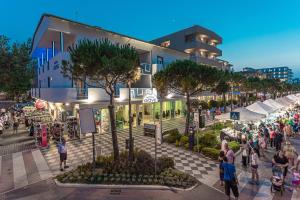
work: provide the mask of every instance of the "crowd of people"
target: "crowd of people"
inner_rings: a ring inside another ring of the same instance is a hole
[[[299,135],[300,130],[299,121],[299,115],[297,114],[297,110],[292,110],[277,118],[270,123],[262,123],[257,127],[255,135],[251,133],[251,127],[248,129],[241,139],[241,158],[242,166],[246,169],[250,169],[252,174],[251,181],[250,183],[259,185],[260,181],[258,171],[259,167],[259,161],[261,157],[266,157],[266,149],[272,149],[276,152],[272,159],[272,173],[274,176],[280,173],[282,177],[283,184],[287,184],[286,179],[287,174],[290,173],[293,181],[291,183],[292,187],[297,187],[300,183],[300,177],[299,173],[300,167],[300,157],[289,139]],[[235,159],[233,151],[228,146],[226,138],[222,142],[222,147],[219,156],[220,184],[225,186],[225,193],[230,198],[230,191],[232,191],[237,200],[239,196],[238,187],[238,181],[236,177]]]
[[[5,109],[1,109],[0,116],[0,134],[2,134],[7,130],[11,128],[13,129],[13,133],[16,134],[18,133],[19,125],[22,123],[24,123],[24,113],[21,111],[10,109],[12,110],[6,111]]]

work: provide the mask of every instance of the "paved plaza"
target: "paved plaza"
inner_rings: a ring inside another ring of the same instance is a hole
[[[34,193],[29,199],[40,199],[40,194],[35,193],[33,188],[50,188],[45,191],[51,200],[59,197],[62,199],[73,199],[71,193],[80,195],[85,194],[91,199],[96,199],[94,195],[88,194],[85,189],[72,189],[60,188],[54,184],[50,178],[57,174],[61,173],[59,169],[59,158],[56,147],[54,145],[47,149],[32,149],[0,155],[0,191],[3,197],[10,199],[23,191],[30,193]],[[148,192],[123,190],[119,197],[109,193],[109,190],[90,189],[105,199],[124,199],[126,196],[135,199],[135,193],[145,195],[145,199],[194,199],[200,192],[204,192],[203,199],[209,199],[209,195],[216,195],[219,199],[223,199],[224,195],[224,188],[220,186],[218,179],[218,163],[204,157],[199,154],[182,149],[166,143],[164,143],[157,148],[158,157],[163,156],[168,156],[173,158],[177,169],[193,175],[201,182],[200,186],[189,192],[179,192],[175,195],[165,191],[156,191],[162,194],[161,196],[150,195]],[[250,168],[244,169],[241,165],[241,155],[237,156],[236,161],[239,183],[240,199],[251,200],[262,200],[264,199],[275,200],[279,199],[290,200],[300,199],[300,192],[287,188],[282,197],[278,194],[271,193],[270,189],[271,165],[271,159],[274,154],[274,150],[269,149],[266,153],[266,157],[260,159],[259,168],[259,172],[261,180],[259,186],[250,184],[251,176]],[[91,137],[87,138],[68,142],[68,163],[72,169],[80,164],[87,162],[91,162],[92,156],[92,144]],[[154,155],[154,138],[143,136],[143,129],[141,127],[132,129],[135,140],[135,146],[148,152]],[[112,153],[111,135],[106,133],[96,136],[96,142],[97,152],[106,155]],[[164,122],[164,130],[175,128],[183,129],[184,119],[177,119]],[[119,144],[121,149],[125,149],[125,140],[128,136],[128,129],[118,131]],[[299,152],[300,137],[292,140]],[[77,193],[80,191],[84,192],[81,194]],[[70,194],[67,196],[63,195]]]

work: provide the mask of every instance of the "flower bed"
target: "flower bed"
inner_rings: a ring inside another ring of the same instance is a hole
[[[95,172],[93,174],[91,162],[80,166],[75,169],[57,176],[57,180],[62,183],[74,183],[97,184],[115,184],[138,185],[159,185],[176,187],[181,188],[188,188],[193,186],[197,183],[196,179],[189,175],[174,169],[174,161],[167,157],[158,158],[157,163],[157,176],[154,176],[154,160],[151,155],[142,150],[140,151],[135,151],[135,159],[131,164],[128,160],[128,154],[125,152],[121,153],[119,162],[115,163],[112,156],[106,156],[98,157],[97,159]]]

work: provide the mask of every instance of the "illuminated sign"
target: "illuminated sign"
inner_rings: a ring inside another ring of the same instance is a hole
[[[146,90],[146,94],[143,98],[143,103],[153,103],[158,102],[158,99],[156,94],[154,94],[152,90]]]

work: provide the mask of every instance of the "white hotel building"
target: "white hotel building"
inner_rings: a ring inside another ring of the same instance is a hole
[[[186,52],[160,46],[141,40],[107,30],[99,27],[87,25],[70,20],[48,14],[44,14],[41,18],[36,29],[33,37],[32,54],[32,58],[38,61],[35,71],[35,77],[34,86],[31,91],[32,96],[45,102],[46,106],[54,119],[64,120],[65,117],[70,115],[78,117],[78,109],[85,107],[92,107],[97,111],[98,119],[104,129],[108,128],[108,112],[107,107],[109,98],[103,89],[87,87],[82,83],[71,80],[63,76],[60,69],[62,60],[69,60],[68,47],[73,44],[83,39],[101,39],[106,38],[115,43],[126,44],[128,43],[136,49],[139,53],[142,72],[142,78],[133,87],[131,91],[133,102],[133,112],[135,125],[153,121],[158,118],[159,110],[159,103],[145,104],[141,103],[146,91],[152,90],[152,85],[151,81],[152,75],[162,68],[167,64],[180,59],[191,59],[191,55]],[[117,93],[116,119],[118,128],[122,128],[128,126],[128,107],[127,103],[128,89],[120,87]],[[171,118],[183,116],[185,111],[185,104],[183,100],[179,98],[172,97],[165,100],[163,104],[163,118]]]

